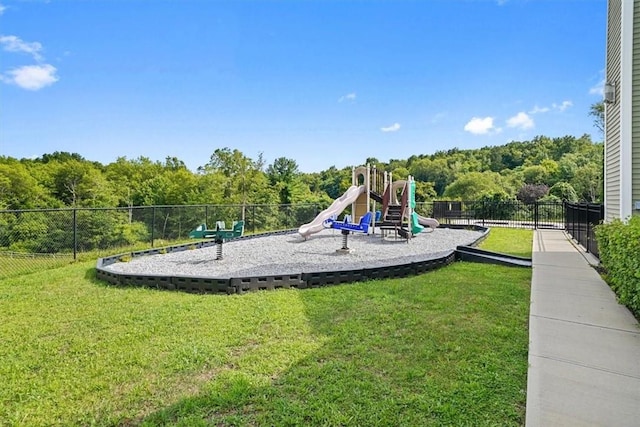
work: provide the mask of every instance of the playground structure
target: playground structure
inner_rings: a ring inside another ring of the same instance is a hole
[[[438,221],[432,218],[426,218],[419,215],[415,212],[415,181],[411,175],[405,180],[392,181],[392,173],[378,170],[367,165],[352,168],[352,184],[346,192],[326,209],[319,213],[313,221],[300,227],[298,232],[304,239],[336,223],[335,218],[351,205],[351,217],[355,220],[361,219],[367,215],[379,211],[380,215],[379,219],[370,216],[371,229],[374,233],[376,225],[382,232],[383,236],[387,233],[393,231],[396,236],[400,236],[408,240],[428,227],[432,230],[439,226]]]
[[[216,221],[216,228],[212,230],[207,229],[206,223],[201,224],[194,230],[189,233],[190,238],[210,239],[214,239],[216,246],[216,260],[223,260],[223,242],[226,240],[243,236],[244,228],[244,220],[239,221],[234,221],[231,229],[226,229],[224,221]]]

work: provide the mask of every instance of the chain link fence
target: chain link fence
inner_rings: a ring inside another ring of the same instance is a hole
[[[10,276],[57,266],[73,261],[87,253],[94,258],[123,251],[127,248],[144,249],[151,247],[160,247],[187,240],[191,231],[202,223],[213,229],[217,221],[224,221],[228,224],[241,219],[245,220],[245,233],[252,234],[261,232],[294,229],[313,220],[322,209],[321,205],[313,204],[291,205],[200,205],[115,208],[77,208],[73,209],[0,211],[0,279]],[[471,201],[437,201],[416,204],[416,212],[423,216],[439,219],[440,223],[527,228],[552,228],[565,229],[565,214],[562,203],[538,203]]]
[[[317,204],[296,205],[210,205],[162,206],[119,208],[86,208],[43,210],[22,210],[0,211],[0,279],[41,269],[59,266],[77,259],[84,254],[94,254],[98,256],[134,247],[138,249],[164,246],[189,239],[189,233],[202,223],[213,229],[218,220],[229,224],[243,218],[245,222],[245,233],[254,233],[295,228],[300,225],[311,221],[321,211]]]

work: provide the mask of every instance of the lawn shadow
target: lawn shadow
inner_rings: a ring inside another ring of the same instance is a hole
[[[375,281],[309,290],[296,291],[303,304],[312,336],[323,342],[320,346],[282,371],[267,377],[249,374],[232,368],[213,378],[200,391],[144,418],[140,423],[151,425],[195,424],[212,425],[374,425],[485,424],[518,425],[523,421],[524,408],[507,400],[499,407],[506,394],[503,375],[512,374],[508,367],[512,360],[497,360],[490,348],[494,343],[493,332],[472,323],[484,324],[486,319],[476,318],[478,310],[469,308],[475,303],[472,299],[452,303],[458,296],[446,292],[450,284],[429,284],[440,288],[434,294],[424,293],[423,275],[404,280]],[[517,355],[521,362],[526,366],[526,353]]]
[[[144,425],[204,424],[210,425],[424,425],[438,409],[431,407],[430,399],[416,397],[425,391],[426,364],[416,359],[406,361],[403,354],[409,342],[398,345],[404,339],[388,340],[389,325],[381,325],[379,315],[365,315],[371,312],[368,299],[355,297],[357,290],[352,289],[339,299],[337,288],[322,289],[285,292],[298,292],[307,309],[308,319],[313,335],[324,342],[315,351],[296,361],[287,369],[268,378],[250,375],[232,368],[216,376],[196,395],[187,397],[139,421]],[[385,301],[383,310],[391,310],[394,303],[393,298]],[[353,288],[345,285],[342,290]]]

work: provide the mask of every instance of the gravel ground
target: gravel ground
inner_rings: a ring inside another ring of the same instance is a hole
[[[216,260],[216,246],[173,253],[146,256],[135,258],[129,262],[117,262],[104,268],[117,273],[149,275],[212,277],[220,278],[261,276],[313,272],[349,270],[403,264],[436,258],[449,252],[459,245],[469,245],[481,236],[482,232],[443,228],[439,228],[431,232],[420,233],[408,242],[391,234],[383,238],[379,235],[366,235],[355,233],[348,236],[349,253],[341,251],[343,235],[337,230],[324,230],[311,236],[306,241],[296,233],[233,241],[223,243],[223,260]]]

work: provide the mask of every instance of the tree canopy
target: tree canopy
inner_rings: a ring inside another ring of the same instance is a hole
[[[256,204],[329,203],[340,196],[351,184],[351,167],[339,169],[333,166],[318,173],[301,173],[295,159],[280,157],[267,166],[261,155],[254,160],[235,148],[215,148],[207,163],[192,173],[179,158],[170,157],[160,162],[144,157],[129,159],[122,157],[106,165],[86,159],[77,153],[55,152],[33,159],[17,159],[0,155],[0,209],[20,209],[74,207],[126,207],[152,205],[208,204]],[[546,197],[566,198],[594,202],[600,201],[603,193],[603,144],[593,142],[588,134],[580,137],[566,136],[555,138],[539,136],[530,141],[515,141],[504,145],[465,150],[455,148],[426,155],[412,155],[406,159],[394,159],[384,162],[372,157],[363,159],[363,164],[370,163],[393,173],[394,179],[403,179],[412,174],[417,182],[417,198],[421,201],[440,199],[538,199]]]

